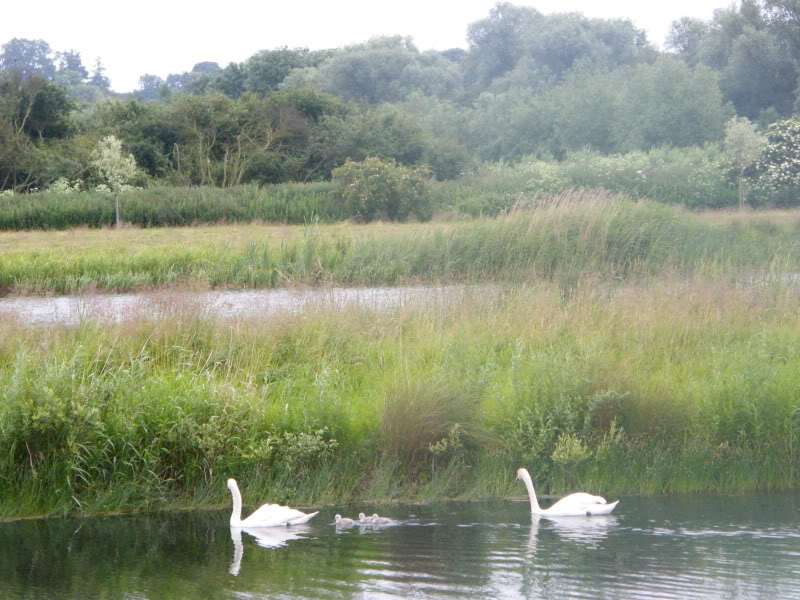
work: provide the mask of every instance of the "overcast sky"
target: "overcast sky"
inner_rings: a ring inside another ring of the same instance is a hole
[[[100,57],[116,91],[129,91],[137,87],[139,76],[146,73],[162,76],[189,70],[197,61],[214,61],[223,66],[232,61],[241,62],[259,50],[281,47],[331,48],[364,41],[376,35],[411,35],[420,50],[466,47],[465,35],[468,24],[487,16],[496,0],[401,0],[396,2],[375,0],[275,0],[268,2],[233,0],[199,0],[188,2],[180,0],[143,0],[121,3],[110,0],[38,0],[34,2],[8,2],[3,8],[0,45],[16,37],[46,40],[54,51],[73,49],[81,53],[84,63],[90,70],[96,57]],[[532,6],[544,13],[578,11],[588,16],[629,18],[640,28],[647,30],[650,40],[660,45],[672,21],[684,16],[711,18],[714,9],[730,5],[730,0],[673,0],[669,2],[632,0],[519,0],[513,4]]]

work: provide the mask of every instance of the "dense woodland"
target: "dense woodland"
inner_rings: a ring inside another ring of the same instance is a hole
[[[378,159],[390,167],[407,167],[441,181],[478,174],[489,165],[535,164],[531,178],[545,181],[555,171],[602,172],[610,160],[627,164],[625,177],[635,179],[656,163],[677,165],[670,177],[687,178],[683,165],[692,164],[691,178],[702,180],[691,206],[743,203],[786,206],[800,203],[800,124],[791,118],[800,111],[800,4],[795,0],[745,0],[715,12],[710,22],[686,17],[672,24],[663,52],[628,20],[588,18],[576,13],[545,15],[532,8],[499,2],[485,18],[467,26],[468,48],[421,52],[409,37],[383,37],[341,48],[313,51],[299,47],[262,50],[241,63],[197,62],[190,71],[167,76],[141,75],[139,88],[131,94],[113,93],[100,58],[88,69],[78,51],[54,51],[45,40],[13,39],[1,46],[0,59],[0,188],[6,194],[40,190],[85,190],[109,183],[96,159],[100,140],[113,135],[135,159],[137,170],[127,183],[140,187],[159,185],[225,187],[328,180],[345,162]],[[723,200],[703,188],[709,178],[726,189]]]

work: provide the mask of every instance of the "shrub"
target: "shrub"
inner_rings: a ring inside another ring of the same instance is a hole
[[[800,204],[800,120],[787,120],[775,123],[769,127],[767,134],[767,145],[757,165],[759,175],[756,185],[756,191],[762,201],[779,206],[795,206]]]
[[[427,167],[404,167],[394,162],[375,158],[369,158],[361,162],[347,161],[343,166],[333,170],[333,181],[339,196],[346,207],[346,212],[352,215],[355,220],[362,222],[370,222],[376,220],[405,221],[412,215],[421,221],[431,218],[431,173]]]

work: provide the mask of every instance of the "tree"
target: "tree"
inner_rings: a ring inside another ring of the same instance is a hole
[[[545,17],[534,8],[518,7],[506,2],[499,2],[492,8],[488,17],[469,25],[467,35],[469,53],[464,62],[466,71],[465,80],[467,84],[485,88],[493,79],[502,75],[511,70],[522,56],[522,34],[529,28],[535,27]]]
[[[793,94],[797,81],[798,64],[792,57],[785,44],[769,31],[758,31],[746,26],[743,32],[732,44],[726,67],[722,71],[720,79],[720,87],[725,95],[735,104],[738,113],[756,119],[761,111],[773,106],[782,116],[791,114]]]
[[[322,118],[316,129],[311,146],[309,159],[311,172],[328,173],[334,168],[344,164],[347,160],[362,161],[369,157],[374,157],[393,160],[405,165],[419,164],[423,159],[426,147],[426,138],[419,125],[413,117],[390,105],[384,105],[376,108],[370,107],[364,110],[354,111],[343,117],[333,115]]]
[[[628,132],[632,148],[650,148],[664,145],[683,146],[701,145],[708,141],[721,139],[725,122],[730,118],[730,109],[726,107],[714,73],[709,69],[702,67],[691,69],[683,62],[664,55],[654,63],[636,66],[620,83],[624,92],[623,107],[619,127]]]
[[[168,91],[166,83],[161,77],[150,74],[145,74],[139,78],[139,88],[135,91],[136,96],[145,101],[153,101],[162,99]]]
[[[233,99],[239,98],[245,92],[246,76],[244,69],[241,64],[231,62],[217,74],[211,85],[213,89],[220,92]]]
[[[306,121],[292,107],[277,105],[256,94],[248,93],[235,101],[217,92],[203,97],[180,96],[171,107],[173,121],[177,127],[179,142],[175,144],[173,155],[177,177],[185,184],[233,186],[242,183],[255,164],[268,162],[288,147],[303,143],[308,134]]]
[[[0,73],[0,189],[11,188],[19,191],[44,183],[50,157],[46,144],[50,140],[62,138],[71,132],[71,114],[75,105],[69,98],[65,89],[37,75],[26,76],[19,72]]]
[[[106,70],[102,63],[100,58],[98,57],[95,62],[94,70],[91,77],[88,82],[92,86],[108,91],[110,88],[110,80],[105,74]]]
[[[766,144],[765,138],[757,132],[754,124],[745,117],[733,117],[726,125],[725,129],[724,148],[735,169],[737,176],[739,195],[739,206],[740,210],[744,209],[746,202],[746,194],[744,178],[746,170],[754,165],[760,156]]]
[[[7,71],[19,73],[23,79],[36,75],[52,80],[57,72],[51,56],[52,52],[48,43],[43,40],[33,40],[21,38],[14,38],[3,45],[0,54],[0,69]]]
[[[211,61],[204,61],[195,64],[192,69],[192,73],[211,74],[215,74],[220,72],[221,68],[218,63]]]
[[[701,19],[688,17],[684,17],[679,20],[673,22],[667,35],[665,43],[666,48],[674,52],[691,66],[697,65],[700,61],[699,51],[702,40],[708,33],[710,28],[708,23]]]
[[[89,73],[83,64],[80,53],[72,50],[57,53],[58,65],[58,73],[69,72],[77,74],[81,81],[85,80],[89,77]]]
[[[308,49],[303,48],[291,49],[284,47],[274,50],[263,50],[250,57],[243,65],[246,89],[261,94],[266,94],[277,89],[279,85],[292,70],[308,66]]]
[[[133,155],[124,153],[122,149],[122,144],[114,135],[105,137],[99,141],[93,157],[92,165],[106,182],[113,194],[115,209],[115,227],[120,227],[119,193],[133,180],[137,173],[137,166]]]

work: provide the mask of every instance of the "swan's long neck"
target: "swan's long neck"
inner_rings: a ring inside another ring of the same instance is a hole
[[[539,506],[533,484],[529,474],[527,470],[523,470],[522,474],[522,478],[526,486],[528,493],[530,501],[532,514],[541,514],[542,510]]]
[[[241,520],[242,500],[240,492],[237,485],[234,483],[230,489],[233,499],[233,508],[230,520],[230,525],[235,527],[241,525]]]

